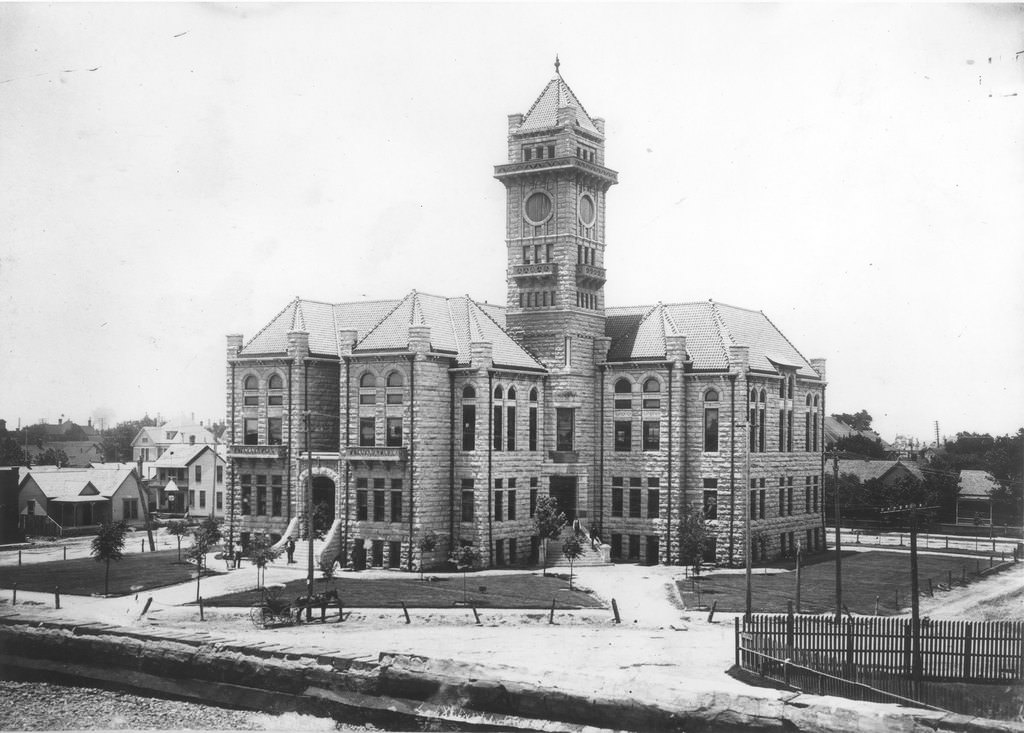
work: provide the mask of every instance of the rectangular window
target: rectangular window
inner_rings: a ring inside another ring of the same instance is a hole
[[[785,452],[785,410],[779,410],[779,443],[778,448],[779,452]]]
[[[816,513],[819,508],[819,496],[818,492],[817,475],[814,478],[814,484],[812,487],[812,510]]]
[[[516,444],[516,409],[513,405],[506,408],[507,425],[506,444],[506,449],[510,451],[515,450]]]
[[[217,484],[222,484],[224,479],[223,476],[223,465],[217,465],[215,471],[215,480]]]
[[[517,538],[508,538],[508,561],[510,564],[514,564],[518,561],[517,546]]]
[[[761,488],[759,491],[759,504],[758,519],[765,519],[766,515],[766,489]],[[762,487],[764,486],[764,481],[762,478],[761,483]]]
[[[281,417],[267,417],[268,445],[281,445],[283,436],[283,421]]]
[[[805,507],[804,512],[809,514],[811,511],[811,477],[806,477],[805,496],[805,502],[804,500]]]
[[[279,393],[272,393],[268,395],[268,406],[279,406],[283,405],[283,395]]]
[[[641,490],[636,488],[631,488],[629,492],[629,518],[641,518]]]
[[[475,498],[474,483],[474,479],[463,479],[461,483],[462,488],[461,495],[461,521],[466,522],[473,522],[475,517],[474,506]]]
[[[124,519],[136,519],[138,515],[138,499],[122,499],[122,515]],[[34,502],[31,502],[32,506],[28,508],[33,509],[27,513],[34,514]]]
[[[538,416],[536,407],[531,407],[529,410],[529,441],[528,450],[533,451],[537,451],[537,424]]]
[[[758,435],[758,448],[759,452],[765,452],[766,422],[766,412],[763,407],[759,412]]]
[[[538,494],[538,489],[536,487],[537,478],[531,478],[531,487],[529,493],[529,514],[530,518],[535,517]]]
[[[648,488],[648,509],[647,514],[648,518],[658,518],[660,515],[660,489],[654,489]]]
[[[757,421],[758,412],[756,406],[749,408],[749,416],[747,429],[749,450],[753,452],[756,451]]]
[[[206,491],[200,491],[198,495],[199,501],[199,508],[206,508]]]
[[[368,518],[368,490],[364,488],[356,490],[356,517],[357,521],[366,521]],[[365,479],[363,479],[363,485],[365,486]]]
[[[507,517],[510,522],[517,518],[516,499],[517,491],[509,489],[507,493]],[[512,480],[510,480],[510,487],[512,484]]]
[[[574,446],[574,408],[556,408],[556,451],[572,451]]]
[[[375,446],[375,422],[374,418],[360,418],[359,425],[360,432],[359,437],[359,445],[363,447],[371,447]]]
[[[787,488],[787,516],[793,516],[793,480],[791,477],[789,480],[789,484]]]
[[[255,476],[256,490],[256,514],[259,516],[267,516],[267,475],[260,474]]]
[[[805,440],[804,447],[805,451],[810,452],[811,450],[811,415],[809,411],[805,415]]]
[[[467,451],[475,450],[475,437],[476,415],[475,405],[463,405],[462,412],[462,450]]]
[[[496,451],[502,451],[502,409],[500,405],[493,406],[493,416],[492,437],[493,449]]]
[[[503,521],[503,503],[504,493],[500,490],[496,490],[494,493],[494,521]]]
[[[202,482],[202,467],[200,464],[196,464],[194,468],[195,482],[197,484]]]
[[[244,516],[251,516],[251,502],[252,494],[251,477],[248,473],[240,476],[240,490],[241,494],[240,501],[240,513]]]
[[[247,417],[243,419],[243,427],[244,445],[258,445],[258,422],[256,418],[249,418]]]
[[[706,519],[711,520],[717,519],[717,488],[712,487],[708,489],[708,482],[711,481],[717,483],[716,479],[705,479],[705,487],[703,491],[703,512]]]
[[[361,391],[359,399],[359,403],[365,405],[371,405],[376,404],[376,391]]]
[[[401,542],[395,541],[391,541],[389,544],[388,564],[390,568],[400,568],[401,564]]]
[[[499,539],[495,541],[495,565],[500,566],[505,566],[504,540]]]
[[[818,445],[818,437],[819,433],[818,422],[818,414],[816,411],[813,416],[813,451],[816,452],[819,450]]]
[[[614,447],[615,451],[623,452],[627,452],[631,450],[631,421],[614,421],[614,436],[615,434]]]
[[[386,445],[389,447],[400,447],[403,443],[403,429],[401,417],[388,417],[386,420]]]
[[[612,517],[623,517],[623,477],[612,477]]]
[[[793,452],[793,410],[787,410],[787,435],[786,448],[787,452]]]
[[[622,559],[622,534],[611,534],[611,547],[610,554],[613,559]]]
[[[282,516],[282,504],[283,478],[279,475],[273,475],[271,478],[271,512],[272,516],[278,517]]]
[[[643,451],[656,451],[660,449],[660,421],[643,421]]]
[[[390,518],[390,522],[402,522],[402,509],[403,495],[401,490],[394,490],[394,483],[393,481],[391,495]]]
[[[531,264],[531,247],[525,245],[522,249],[522,258],[523,264]]]
[[[382,490],[373,490],[373,521],[378,522],[383,522],[385,519],[385,492]]]
[[[216,492],[215,498],[216,500],[216,509],[222,512],[223,508],[223,492]]]
[[[779,512],[779,516],[782,517],[786,516],[785,509],[785,486],[784,488],[785,479],[781,477],[779,481],[780,485],[778,496]]]
[[[571,337],[567,336],[564,339],[564,367],[570,367],[572,362],[572,348],[572,344]]]
[[[704,412],[704,441],[703,450],[706,452],[717,452],[719,449],[719,421],[718,408],[706,408]]]

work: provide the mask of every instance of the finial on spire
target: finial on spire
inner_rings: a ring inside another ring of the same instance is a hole
[[[560,76],[560,70],[559,72],[560,63],[559,58],[557,52],[556,54],[556,58],[554,64],[554,69],[555,67],[556,74]]]

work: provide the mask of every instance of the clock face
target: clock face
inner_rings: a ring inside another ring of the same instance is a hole
[[[596,208],[593,198],[588,194],[584,194],[579,201],[579,218],[582,224],[587,227],[593,226],[596,215]]]
[[[523,210],[525,218],[532,224],[537,225],[544,223],[551,216],[552,210],[552,202],[550,196],[542,191],[535,191],[528,196],[524,203]]]

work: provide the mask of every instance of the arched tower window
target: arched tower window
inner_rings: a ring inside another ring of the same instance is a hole
[[[259,401],[258,389],[259,385],[256,375],[247,375],[243,381],[243,404],[246,406],[257,406]]]
[[[371,372],[367,372],[361,375],[359,383],[360,388],[359,401],[360,405],[371,405],[376,404],[378,380],[376,375]]]
[[[403,397],[404,377],[400,371],[394,371],[387,375],[386,384],[386,404],[403,404]]]
[[[532,387],[529,393],[529,402],[537,402],[538,398],[538,392],[536,387]]]
[[[510,386],[507,393],[507,400],[511,401],[515,401],[517,396],[516,390],[514,386]]]
[[[467,451],[475,450],[476,416],[476,406],[474,402],[476,398],[476,389],[471,385],[467,385],[463,388],[462,397],[462,450]]]
[[[644,382],[642,388],[643,394],[642,409],[660,409],[661,404],[660,397],[661,385],[658,379],[651,377]]]
[[[717,390],[713,389],[708,389],[704,395],[704,401],[703,450],[706,452],[717,452],[719,449],[719,412],[718,408],[719,394]]]
[[[475,400],[476,396],[476,392],[475,388],[471,385],[466,385],[463,390],[463,400]]]
[[[283,380],[280,374],[274,373],[269,378],[267,387],[268,391],[268,406],[279,406],[283,405]]]

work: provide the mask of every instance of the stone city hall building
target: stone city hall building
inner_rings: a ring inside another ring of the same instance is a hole
[[[753,560],[824,548],[821,491],[825,360],[807,360],[762,312],[707,301],[607,307],[604,294],[607,195],[618,174],[605,164],[604,120],[590,116],[558,72],[526,113],[508,117],[508,162],[496,166],[494,176],[506,188],[506,307],[414,291],[395,301],[325,303],[295,299],[247,342],[240,334],[227,336],[228,504],[229,535],[245,544],[253,532],[304,537],[307,507],[318,506],[317,520],[327,533],[323,552],[344,564],[412,568],[443,562],[453,546],[473,544],[489,567],[536,561],[540,549],[533,518],[539,496],[552,495],[566,514],[610,546],[610,558],[651,563],[679,563],[679,525],[689,513],[705,511],[715,535],[709,558],[729,564],[745,561],[745,513],[750,503]],[[421,558],[420,537],[432,530],[439,540],[435,550]]]

